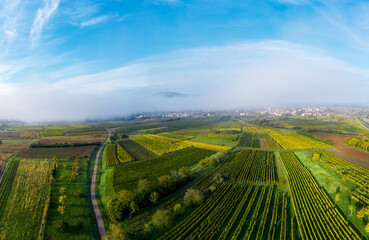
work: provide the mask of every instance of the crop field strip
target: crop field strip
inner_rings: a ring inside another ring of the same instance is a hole
[[[335,155],[325,151],[308,151],[312,154],[316,153],[320,154],[320,161],[324,162],[327,166],[336,168],[341,175],[345,180],[346,178],[358,186],[352,194],[352,198],[356,201],[368,207],[369,203],[369,170],[356,165],[341,158]]]
[[[119,165],[119,162],[116,153],[116,144],[110,144],[106,146],[105,153],[105,163],[107,167],[118,165]]]
[[[286,170],[292,201],[296,215],[299,228],[302,239],[360,239],[356,232],[351,227],[334,205],[327,195],[318,185],[310,173],[300,162],[292,152],[279,152],[281,159]]]
[[[153,152],[158,155],[160,155],[175,151],[182,149],[186,147],[185,145],[176,144],[175,142],[180,140],[176,139],[173,139],[175,140],[166,137],[155,135],[147,134],[149,135],[139,135],[130,137],[131,139],[140,144],[149,150]]]
[[[185,219],[180,223],[171,229],[164,235],[160,238],[161,240],[174,239],[267,239],[287,239],[287,235],[290,236],[289,230],[286,224],[290,219],[287,213],[287,196],[276,194],[273,186],[265,187],[246,185],[235,185],[223,183],[216,192]],[[285,202],[278,202],[281,198]]]
[[[153,158],[155,158],[157,155],[144,147],[141,145],[130,139],[126,138],[126,139],[119,141],[118,144],[131,156],[137,161],[145,160]]]
[[[231,149],[231,147],[221,146],[211,144],[196,142],[185,140],[183,140],[161,136],[148,134],[149,135],[144,135],[132,136],[131,139],[140,144],[157,155],[161,155],[179,150],[190,147],[196,147],[214,151],[226,151]]]
[[[151,181],[163,175],[168,174],[174,169],[177,170],[184,166],[191,166],[195,164],[206,157],[210,156],[216,152],[208,150],[197,148],[187,148],[175,152],[160,156],[156,158],[143,161],[135,162],[129,164],[125,164],[114,167],[113,183],[113,187],[116,193],[117,192],[123,189],[131,190],[136,188],[138,180],[146,178]]]
[[[135,160],[123,149],[121,145],[117,144],[110,144],[106,146],[105,153],[105,163],[107,167],[119,165],[121,163],[127,163]]]
[[[306,149],[322,149],[333,148],[332,146],[322,142],[313,139],[296,133],[285,133],[280,131],[270,130],[268,132],[271,137],[281,146],[285,149],[289,150]]]
[[[227,175],[230,179],[234,181],[238,181],[248,183],[261,183],[276,184],[277,180],[274,156],[273,152],[266,151],[260,150],[253,150],[243,149],[231,160],[226,163],[219,169],[220,173]]]
[[[0,227],[1,239],[37,239],[44,207],[50,189],[47,187],[49,183],[49,179],[51,172],[51,162],[47,160],[22,160],[19,164],[9,196],[2,215],[0,219],[1,224]]]
[[[5,205],[12,187],[16,173],[17,170],[19,165],[19,161],[14,160],[10,162],[9,165],[6,170],[4,175],[2,176],[0,184],[0,219],[5,206]]]
[[[24,158],[40,158],[67,157],[85,157],[85,156],[89,157],[96,146],[92,145],[88,146],[81,146],[77,147],[59,148],[61,147],[55,148],[29,148],[21,150],[17,155],[17,157]]]

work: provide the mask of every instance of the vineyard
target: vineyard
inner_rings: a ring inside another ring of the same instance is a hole
[[[269,135],[281,146],[285,149],[293,149],[291,150],[300,149],[319,149],[332,148],[332,146],[322,142],[313,139],[296,133],[285,133],[280,131],[270,130],[269,131]]]
[[[108,239],[191,239],[195,240],[278,239],[304,240],[327,239],[369,239],[369,169],[353,164],[365,159],[351,159],[333,147],[314,135],[321,136],[307,127],[323,120],[300,120],[306,123],[306,128],[294,128],[283,123],[298,120],[288,116],[279,117],[269,114],[242,115],[237,114],[227,117],[222,115],[212,116],[164,118],[126,119],[115,122],[93,122],[80,125],[35,125],[15,124],[3,125],[0,146],[0,239],[100,239],[99,230],[91,200],[91,186],[95,187],[98,204]],[[94,162],[98,148],[106,138],[106,142],[97,163],[97,175],[93,174],[95,167]],[[360,141],[367,142],[369,135],[355,135]],[[338,130],[345,129],[342,122]],[[111,135],[107,138],[107,129]]]
[[[237,146],[246,147],[251,147],[252,145],[252,133],[243,133],[240,137],[239,142]]]
[[[116,147],[117,157],[120,163],[127,163],[135,160],[134,159],[134,158],[127,153],[127,151],[125,151],[121,145],[117,144],[116,143]]]
[[[195,164],[202,159],[211,155],[215,153],[213,151],[196,148],[187,148],[152,159],[123,165],[116,166],[114,169],[113,187],[116,192],[120,190],[125,189],[132,190],[137,186],[137,182],[141,179],[145,178],[151,181],[154,180],[163,175],[168,174],[173,170],[177,170],[184,166],[191,166]]]
[[[42,215],[46,198],[49,194],[49,190],[48,186],[51,166],[51,162],[46,160],[22,160],[19,164],[9,196],[8,200],[0,220],[1,224],[0,227],[1,239],[37,239],[38,234],[41,222]]]
[[[236,141],[238,137],[238,135],[228,134],[206,134],[202,135],[197,135],[196,137],[204,139],[215,140],[232,141]]]
[[[6,170],[5,175],[3,175],[1,180],[0,183],[0,218],[5,206],[5,205],[12,187],[15,176],[19,165],[19,161],[11,161],[9,164],[7,171]]]
[[[287,227],[291,221],[288,212],[288,197],[285,195],[280,195],[275,192],[273,187],[263,187],[248,185],[235,185],[224,183],[217,189],[215,193],[200,206],[187,218],[167,232],[160,238],[161,240],[178,239],[287,239],[287,236],[293,235],[291,228]]]
[[[131,156],[137,161],[150,159],[155,157],[158,156],[141,145],[130,139],[126,138],[126,139],[119,141],[118,144]]]
[[[195,135],[190,135],[174,132],[164,132],[159,134],[160,135],[167,137],[181,139],[190,139],[195,137]]]
[[[183,140],[156,135],[140,135],[138,136],[132,136],[131,139],[135,141],[154,153],[158,155],[167,154],[165,153],[173,152],[185,148],[190,147],[194,147],[201,148],[214,151],[226,151],[231,149],[232,147],[214,145],[212,144],[197,142],[193,141]]]
[[[21,150],[17,155],[17,157],[24,158],[48,158],[59,157],[63,158],[68,157],[89,157],[96,146],[92,145],[90,146],[71,147],[65,148],[29,148]]]
[[[116,153],[116,144],[110,144],[106,146],[105,151],[105,164],[107,167],[112,166],[119,165],[119,162]]]
[[[161,136],[155,135],[138,135],[136,136],[132,136],[131,139],[140,144],[149,150],[158,155],[160,155],[182,149],[186,147],[185,145],[177,144],[174,142],[179,140],[175,139],[173,142],[173,140],[169,138]]]
[[[310,151],[310,155],[318,154],[318,160],[324,163],[326,167],[331,167],[336,169],[338,173],[340,173],[342,179],[351,181],[353,183],[357,186],[352,193],[352,198],[357,202],[361,203],[365,207],[369,205],[369,170],[363,168],[340,158],[337,156],[325,151]]]
[[[245,149],[240,151],[235,157],[226,163],[222,167],[219,171],[226,176],[233,180],[248,183],[262,183],[275,184],[277,180],[275,168],[275,163],[274,156],[273,152],[257,150],[249,150]]]
[[[327,195],[318,185],[310,173],[299,161],[292,152],[279,152],[280,156],[287,173],[290,191],[293,205],[296,215],[299,228],[300,234],[303,239],[360,239],[360,238],[337,209]]]

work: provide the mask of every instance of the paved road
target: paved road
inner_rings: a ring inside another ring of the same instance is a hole
[[[99,157],[101,152],[103,148],[110,136],[110,132],[108,129],[108,136],[107,138],[98,151],[96,155],[94,167],[91,184],[91,198],[95,215],[99,231],[101,239],[103,239],[106,237],[106,233],[102,217],[101,216],[100,210],[96,199],[96,194],[95,189],[97,172],[98,164]]]
[[[362,123],[358,118],[357,116],[355,117],[357,122],[362,126],[369,131],[369,128]]]

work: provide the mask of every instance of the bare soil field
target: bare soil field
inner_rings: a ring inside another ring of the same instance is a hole
[[[265,150],[267,150],[267,146],[264,139],[259,139],[259,145],[260,149]]]
[[[336,150],[334,149],[330,150],[331,153],[353,163],[363,167],[369,169],[369,152],[366,152],[355,148],[348,145],[344,143],[344,139],[347,137],[353,137],[350,135],[330,134],[320,133],[313,133],[316,135],[324,138],[331,139]]]

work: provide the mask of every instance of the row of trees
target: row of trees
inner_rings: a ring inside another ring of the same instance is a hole
[[[149,223],[145,224],[143,231],[143,237],[149,237],[151,232],[154,228],[158,230],[165,230],[173,226],[175,222],[175,218],[182,215],[186,212],[186,208],[197,206],[201,204],[204,200],[204,194],[200,190],[196,189],[188,189],[186,192],[182,203],[177,203],[172,207],[168,209],[159,209],[152,215]],[[128,225],[124,225],[124,227],[119,223],[114,223],[109,226],[108,235],[108,239],[111,240],[134,239],[135,234],[132,228]]]
[[[356,136],[358,137],[349,138],[349,137],[344,139],[344,142],[349,145],[352,146],[357,147],[355,148],[360,148],[367,151],[369,150],[369,144],[368,137],[366,136]]]
[[[124,189],[116,193],[115,196],[108,199],[106,212],[112,222],[117,222],[122,220],[127,217],[131,218],[135,214],[138,212],[140,207],[146,206],[150,204],[157,204],[159,199],[166,196],[185,184],[192,178],[192,174],[191,170],[187,167],[183,167],[178,170],[173,170],[170,175],[164,175],[159,177],[155,182],[151,182],[146,179],[142,179],[138,181],[137,188],[133,191],[126,190]]]

